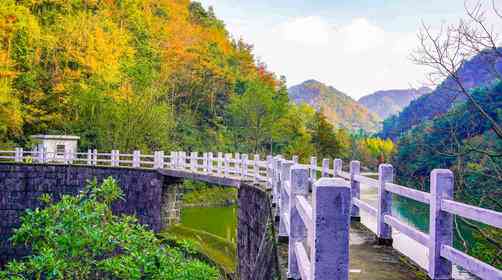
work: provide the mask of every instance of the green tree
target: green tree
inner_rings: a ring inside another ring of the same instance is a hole
[[[218,279],[217,270],[202,262],[191,258],[188,251],[180,250],[161,243],[154,233],[138,223],[136,218],[131,216],[114,216],[111,211],[111,203],[123,197],[121,190],[113,178],[107,178],[99,187],[94,180],[77,196],[64,196],[56,204],[49,195],[45,195],[40,198],[47,206],[43,209],[27,210],[22,219],[22,224],[11,239],[14,244],[30,246],[33,254],[22,260],[9,262],[4,271],[0,271],[0,279],[174,279],[199,280]]]
[[[231,98],[228,110],[231,118],[232,125],[237,141],[235,145],[245,151],[248,146],[250,152],[257,153],[263,150],[267,141],[271,139],[273,124],[275,119],[275,115],[274,111],[276,107],[274,96],[276,93],[274,88],[258,80],[254,80],[247,83],[245,91],[242,95],[235,95]]]
[[[325,115],[321,112],[317,112],[315,115],[312,126],[312,141],[315,147],[316,155],[320,158],[346,158],[349,152],[349,145],[346,132],[342,129],[336,131],[333,125],[329,123]]]

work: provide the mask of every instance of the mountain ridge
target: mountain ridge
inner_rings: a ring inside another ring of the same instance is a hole
[[[321,111],[332,124],[336,127],[343,127],[353,130],[362,129],[369,132],[375,132],[379,129],[381,120],[377,115],[370,112],[356,101],[346,94],[332,86],[327,85],[314,79],[309,79],[300,84],[293,86],[288,89],[288,94],[290,101],[296,104],[308,104],[317,111]]]
[[[400,112],[414,100],[428,93],[432,92],[432,89],[426,87],[422,87],[417,89],[409,88],[411,89],[398,89],[380,90],[368,95],[362,97],[357,101],[371,112],[378,114],[382,119],[385,119]]]
[[[457,103],[466,101],[466,97],[459,91],[458,86],[453,78],[449,77],[442,82],[435,90],[414,100],[397,115],[392,116],[384,121],[382,131],[378,134],[384,138],[396,139],[401,135],[418,124],[442,115],[447,112]],[[485,50],[464,63],[458,71],[457,75],[466,89],[469,90],[482,86],[486,86],[498,79],[502,78],[502,58],[494,50]],[[498,52],[502,52],[502,48],[498,48]]]

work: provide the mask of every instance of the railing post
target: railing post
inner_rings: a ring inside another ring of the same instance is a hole
[[[282,160],[279,156],[277,156],[275,162],[275,169],[274,174],[275,182],[274,189],[275,187],[273,201],[274,202],[276,206],[278,211],[276,211],[276,218],[279,218],[280,214],[280,206],[281,186],[281,180]]]
[[[140,166],[140,151],[136,150],[134,151],[133,152],[132,167],[135,168],[139,168]]]
[[[99,150],[95,149],[93,151],[93,165],[96,166],[98,165],[98,151]]]
[[[205,152],[203,154],[203,171],[204,173],[208,173],[208,154],[209,153]]]
[[[242,157],[242,176],[244,180],[247,179],[248,173],[248,163],[249,157],[248,159],[248,154],[243,154]]]
[[[285,218],[289,219],[289,196],[285,189],[287,183],[289,183],[290,170],[293,163],[290,161],[282,160],[281,164],[280,183],[281,181],[280,196],[280,209],[279,207],[280,215],[279,234],[279,238],[285,240],[288,236],[286,225]]]
[[[15,151],[15,162],[22,162],[23,160],[23,148],[16,148]]]
[[[190,169],[192,172],[196,172],[197,170],[197,160],[198,152],[191,152],[190,157]]]
[[[68,164],[69,164],[70,160],[70,153],[66,148],[63,154],[63,161],[65,165]]]
[[[344,180],[340,178],[323,178],[316,182],[313,191],[313,226],[311,254],[310,258],[311,262],[311,280],[347,280],[349,276],[349,243],[350,217],[351,197],[349,184]]]
[[[392,165],[388,164],[379,164],[379,175],[378,198],[377,221],[377,233],[378,243],[381,245],[392,245],[392,229],[390,225],[386,224],[384,219],[385,215],[391,215],[392,201],[392,194],[385,190],[385,184],[388,183],[393,182],[393,169]]]
[[[258,163],[260,159],[260,155],[259,154],[255,154],[254,156],[253,169],[253,176],[254,180],[252,181],[256,182],[258,181],[259,171],[259,167]]]
[[[310,164],[310,176],[311,182],[315,182],[317,179],[317,158],[315,157],[311,157]]]
[[[179,169],[185,169],[186,162],[185,153],[186,152],[180,151],[179,152],[179,158],[178,156],[179,162]]]
[[[290,170],[290,191],[291,195],[289,198],[289,217],[290,221],[289,226],[290,226],[289,230],[290,234],[288,242],[288,277],[294,279],[300,279],[301,277],[295,252],[295,244],[298,242],[302,242],[307,236],[307,229],[296,207],[296,202],[297,196],[307,196],[309,191],[309,172],[308,168],[297,165],[293,165]]]
[[[355,179],[355,175],[360,175],[360,162],[358,161],[351,161],[350,164],[350,173],[351,195],[351,199],[355,198],[359,199],[360,197],[360,182]],[[360,209],[352,203],[351,212],[351,220],[354,221],[360,221]]]
[[[208,161],[207,169],[208,174],[212,174],[213,172],[213,154],[214,153],[210,152],[208,154]]]
[[[329,177],[329,166],[330,160],[328,159],[323,159],[322,164],[322,177]]]
[[[297,155],[293,155],[292,158],[292,162],[293,160],[294,164],[298,164],[299,162],[299,157]]]
[[[47,161],[46,151],[45,147],[41,147],[41,148],[38,155],[39,155],[39,162],[42,163],[46,163]]]
[[[49,161],[49,153],[46,147],[43,147],[42,149],[42,153],[43,163],[48,163]]]
[[[88,166],[92,165],[93,161],[92,157],[93,155],[92,150],[90,149],[88,149],[87,154],[87,165],[90,165]]]
[[[428,274],[431,279],[452,279],[452,263],[441,256],[441,246],[444,245],[452,246],[453,236],[453,215],[445,211],[441,211],[441,203],[443,199],[453,199],[454,187],[454,175],[450,170],[444,169],[434,169],[431,174],[430,183],[431,181],[430,190],[431,197],[430,204],[429,257],[429,267]]]
[[[158,159],[157,165],[157,169],[163,169],[164,167],[164,159],[165,155],[164,151],[157,151]]]
[[[342,169],[343,161],[340,159],[335,159],[333,163],[334,169],[334,177],[338,177],[340,175],[340,171],[342,171]]]
[[[158,151],[154,151],[153,158],[153,169],[157,169],[159,164],[159,156]]]
[[[178,152],[174,152],[176,153],[176,158],[175,156],[176,161],[174,163],[176,169],[180,169],[181,156],[181,152],[180,151],[176,151]]]
[[[114,167],[115,165],[115,167],[119,166],[120,158],[120,154],[119,150],[115,150],[114,153],[114,160],[112,162]]]
[[[267,166],[267,177],[266,188],[268,189],[272,189],[273,185],[272,181],[273,175],[273,157],[270,155],[269,154],[266,158]]]
[[[224,162],[224,176],[227,177],[229,176],[230,170],[229,171],[230,167],[230,154],[226,153],[225,155]]]
[[[223,154],[222,152],[218,152],[217,169],[217,173],[220,177],[222,173],[223,158]]]
[[[171,151],[170,154],[170,159],[169,164],[170,168],[176,169],[177,167],[177,153],[173,151]]]
[[[240,157],[240,153],[235,153],[234,156],[234,163],[235,175],[240,176],[242,174],[241,165]]]

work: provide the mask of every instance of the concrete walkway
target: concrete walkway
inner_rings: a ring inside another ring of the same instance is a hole
[[[360,223],[352,223],[350,234],[350,279],[357,280],[402,280],[427,279],[425,273],[419,270],[415,264],[410,263],[408,259],[391,247],[377,245],[374,234],[367,229]],[[287,255],[288,247],[287,243],[281,242],[278,249],[281,269],[282,279],[287,279]]]

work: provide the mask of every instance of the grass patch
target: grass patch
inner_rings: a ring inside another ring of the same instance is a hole
[[[220,237],[204,231],[196,230],[178,225],[170,226],[165,232],[161,233],[161,237],[168,238],[173,238],[181,240],[191,240],[194,244],[197,250],[199,251],[221,267],[226,273],[230,274],[235,273],[236,267],[236,244],[230,242]]]

